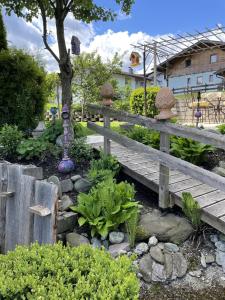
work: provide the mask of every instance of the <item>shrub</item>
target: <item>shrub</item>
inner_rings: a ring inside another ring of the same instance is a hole
[[[42,139],[51,143],[55,143],[58,136],[64,133],[63,132],[62,120],[55,120],[55,123],[50,122],[47,126],[47,127],[44,132],[41,136]]]
[[[78,122],[74,122],[73,126],[74,132],[74,136],[75,138],[79,138],[87,136],[87,128],[86,128],[79,123]]]
[[[144,96],[144,88],[141,87],[136,89],[131,93],[130,102],[131,112],[135,114],[142,115],[146,114],[145,113]],[[147,95],[146,99],[147,103],[147,116],[149,117],[153,117],[157,114],[157,110],[155,106],[155,99],[159,89],[158,87],[147,87]]]
[[[201,210],[199,205],[197,201],[192,197],[191,193],[187,192],[183,192],[182,195],[182,209],[187,218],[190,220],[193,225],[195,229],[198,229],[201,224]]]
[[[142,127],[138,126],[135,126],[133,129],[126,132],[124,133],[130,138],[146,145],[148,145],[156,149],[159,149],[160,145],[160,136],[159,132]]]
[[[36,126],[39,118],[42,117],[44,110],[44,105],[46,93],[45,84],[45,72],[32,57],[21,50],[11,49],[9,50],[4,50],[0,51],[0,126],[6,124],[17,125],[19,129],[23,130],[32,129]]]
[[[94,236],[97,234],[101,235],[102,237],[106,237],[110,231],[117,229],[119,225],[124,223],[130,219],[133,215],[139,208],[138,202],[134,201],[135,192],[134,190],[134,186],[124,182],[117,184],[115,182],[112,178],[110,178],[102,182],[97,187],[92,189],[88,194],[81,193],[78,197],[78,205],[71,209],[78,213],[82,215],[78,220],[80,226],[87,224],[91,227],[91,235]]]
[[[50,245],[39,245],[36,243],[29,247],[27,246],[18,246],[15,251],[8,252],[8,255],[0,255],[0,299],[43,299],[47,300],[54,299],[62,299],[66,300],[75,299],[96,299],[103,300],[110,299],[114,300],[118,299],[123,300],[138,300],[139,296],[139,282],[136,277],[134,268],[132,265],[132,260],[126,256],[121,256],[114,260],[107,251],[96,249],[87,245],[83,245],[79,247],[64,247],[60,244]]]
[[[17,152],[19,156],[19,159],[31,160],[36,159],[44,160],[46,157],[51,156],[57,157],[59,155],[60,149],[56,146],[53,144],[46,141],[41,138],[37,139],[29,138],[31,139],[24,140],[19,144],[17,148]]]
[[[200,165],[204,162],[206,153],[213,151],[214,148],[212,146],[203,144],[188,138],[174,137],[171,140],[171,153],[175,156],[182,159],[187,161],[196,165]]]
[[[21,142],[23,137],[23,133],[20,131],[19,131],[17,126],[14,126],[8,125],[7,124],[3,126],[0,131],[0,154],[3,159],[15,159],[17,156],[17,147],[20,143]]]
[[[101,169],[99,170],[94,168],[90,168],[88,174],[88,180],[91,182],[92,186],[95,186],[111,177],[112,178],[113,178],[115,174],[110,170],[106,169]]]
[[[124,111],[129,112],[130,108],[130,101],[128,100],[115,100],[113,103],[113,108],[117,110],[120,110]]]
[[[217,126],[218,131],[222,134],[225,134],[225,124],[220,124],[222,125]]]
[[[69,150],[69,154],[72,159],[74,159],[75,163],[82,165],[92,160],[93,156],[93,152],[91,146],[87,144],[85,138],[77,138],[79,139],[75,139],[71,144]]]
[[[73,104],[72,105],[72,113],[75,112],[82,112],[82,107],[81,103],[75,103]]]

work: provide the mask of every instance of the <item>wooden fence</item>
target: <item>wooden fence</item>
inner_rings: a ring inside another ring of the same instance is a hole
[[[57,186],[38,179],[42,179],[42,169],[34,166],[24,166],[2,162],[0,165],[0,249],[3,254],[10,250],[14,249],[16,245],[27,245],[38,240],[39,243],[54,243],[56,240],[56,218],[58,191]]]
[[[110,153],[110,139],[118,143],[119,144],[137,152],[148,154],[150,158],[160,163],[159,182],[159,205],[162,209],[171,206],[169,194],[169,169],[175,169],[190,176],[195,179],[207,184],[220,190],[225,192],[225,178],[183,160],[175,157],[169,154],[169,145],[170,135],[173,135],[192,139],[196,141],[211,145],[220,148],[225,149],[225,136],[207,131],[189,127],[187,127],[163,121],[160,121],[142,116],[130,114],[123,111],[116,111],[110,108],[92,104],[88,106],[90,111],[104,115],[104,127],[99,126],[91,122],[87,123],[89,128],[104,136],[104,149],[105,153]],[[153,149],[149,146],[144,145],[127,137],[110,130],[110,117],[114,117],[119,120],[143,126],[160,132],[160,150]]]

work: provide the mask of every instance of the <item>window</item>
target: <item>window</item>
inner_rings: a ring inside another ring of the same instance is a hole
[[[198,76],[197,79],[197,85],[199,85],[203,84],[203,77],[202,76]]]
[[[190,67],[191,65],[191,59],[186,59],[185,62],[185,67]]]
[[[216,63],[217,63],[218,59],[218,55],[217,54],[213,54],[211,55],[210,56],[210,62],[211,64]]]
[[[213,76],[214,75],[209,75],[209,83],[212,83],[214,79]]]
[[[191,77],[187,78],[187,86],[190,86],[191,84],[191,78],[189,78]]]

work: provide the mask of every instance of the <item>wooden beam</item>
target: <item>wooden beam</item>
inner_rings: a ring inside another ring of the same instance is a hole
[[[193,178],[220,190],[225,191],[225,178],[222,177],[214,173],[201,168],[183,160],[172,156],[168,154],[152,148],[114,132],[113,131],[102,127],[88,121],[88,128],[89,128],[106,137],[136,152],[140,152],[149,155],[149,158],[158,161],[169,168],[178,170],[183,173],[192,177]]]
[[[117,111],[110,108],[97,105],[93,104],[89,104],[88,109],[95,112],[115,118],[122,121],[128,122],[139,125],[162,132],[172,135],[174,135],[186,138],[190,138],[196,141],[200,142],[214,146],[218,148],[225,149],[225,135],[223,135],[195,128],[174,124],[168,122],[162,123],[154,119],[138,115],[131,114],[124,111]]]
[[[37,206],[29,207],[29,211],[34,214],[38,215],[42,217],[45,217],[51,214],[50,208],[49,210],[47,207],[44,207],[40,205],[35,205]]]

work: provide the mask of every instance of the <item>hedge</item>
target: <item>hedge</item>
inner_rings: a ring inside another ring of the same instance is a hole
[[[144,93],[144,89],[145,88],[141,87],[136,89],[131,93],[130,100],[130,104],[131,112],[135,114],[141,115],[145,115]],[[158,92],[160,88],[158,87],[147,87],[147,98],[146,96],[147,104],[147,116],[149,117],[153,117],[157,114],[157,110],[155,106],[155,99]]]

